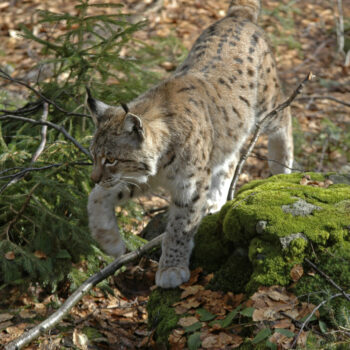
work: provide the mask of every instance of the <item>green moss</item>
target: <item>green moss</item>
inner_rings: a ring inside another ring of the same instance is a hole
[[[247,256],[243,255],[238,255],[237,253],[231,255],[228,259],[215,274],[214,278],[209,282],[208,288],[212,290],[220,290],[226,292],[230,291],[234,293],[240,293],[245,290],[245,286],[249,280],[253,270],[252,264],[250,262]]]
[[[172,306],[175,302],[179,301],[181,292],[179,289],[167,290],[162,289],[158,288],[151,293],[147,306],[148,318],[148,324],[150,329],[156,329],[155,336],[157,343],[162,344],[168,344],[168,337],[172,329],[174,329],[179,319],[179,317],[175,312]]]
[[[218,270],[226,261],[232,251],[232,243],[230,242],[223,236],[221,226],[219,222],[219,213],[209,215],[203,219],[195,237],[195,247],[192,254],[191,265],[192,268],[200,266],[207,272],[212,272]]]
[[[350,241],[345,241],[318,252],[317,257],[317,265],[340,286],[347,292],[350,292]],[[309,300],[314,304],[318,304],[330,296],[339,292],[327,282],[323,277],[318,274],[312,275],[305,274],[298,282],[294,288],[294,292],[302,299]],[[321,317],[323,314],[325,320],[332,326],[337,326],[349,327],[350,323],[350,303],[345,298],[341,297],[332,300],[325,305],[321,310]],[[310,268],[305,263],[305,269]]]
[[[254,181],[242,187],[234,201],[226,203],[219,213],[205,219],[196,238],[196,246],[194,256],[197,266],[204,266],[207,271],[217,271],[213,283],[216,289],[226,290],[234,285],[241,286],[247,283],[234,272],[240,270],[241,262],[234,257],[228,258],[228,241],[232,242],[233,246],[249,247],[249,258],[254,270],[246,287],[245,291],[252,291],[260,285],[266,285],[277,284],[286,285],[290,283],[290,270],[294,264],[302,262],[306,254],[310,253],[310,241],[316,250],[332,246],[349,238],[350,214],[350,186],[342,184],[333,185],[328,188],[301,185],[300,181],[305,174],[296,173],[289,175],[277,175],[267,179]],[[296,201],[306,208],[308,203],[311,212],[303,211],[304,215],[296,215],[294,208]],[[308,173],[313,181],[324,181],[328,175]],[[257,223],[262,224],[257,231]],[[230,247],[232,255],[234,250]]]

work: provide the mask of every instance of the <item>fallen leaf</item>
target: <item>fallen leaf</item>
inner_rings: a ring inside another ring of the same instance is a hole
[[[47,257],[47,255],[43,252],[38,250],[37,249],[34,253],[35,256],[40,259],[46,259]]]
[[[72,339],[75,346],[82,350],[86,350],[88,349],[89,341],[88,337],[83,333],[81,333],[78,329],[74,329]]]
[[[8,260],[13,260],[15,259],[15,255],[13,251],[8,251],[10,252],[5,253],[5,258]]]
[[[304,272],[303,268],[301,264],[298,264],[294,265],[290,272],[290,275],[293,281],[296,282],[303,276]]]
[[[179,319],[178,324],[179,325],[183,327],[187,327],[192,325],[193,324],[198,322],[198,320],[197,318],[193,316],[188,316],[190,317],[184,317]]]
[[[7,321],[13,318],[15,316],[9,313],[2,313],[4,314],[0,314],[0,322],[2,322]]]
[[[32,318],[36,317],[36,313],[32,311],[25,309],[24,309],[20,311],[19,316],[24,319],[31,318]]]

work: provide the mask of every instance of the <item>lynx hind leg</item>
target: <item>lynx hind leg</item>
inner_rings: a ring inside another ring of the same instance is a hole
[[[272,174],[287,174],[291,173],[291,169],[293,165],[293,144],[292,125],[290,109],[289,107],[284,109],[280,118],[273,123],[273,127],[271,130],[267,130],[268,136],[268,161],[270,170]]]
[[[109,255],[116,257],[123,255],[125,251],[125,245],[120,235],[115,214],[115,206],[121,204],[133,196],[134,188],[125,186],[123,187],[116,187],[109,189],[104,188],[98,185],[96,185],[89,195],[88,205],[89,227],[93,237],[100,245],[103,250]]]
[[[226,203],[229,189],[234,173],[236,167],[237,161],[237,156],[235,155],[233,159],[222,167],[219,171],[212,174],[210,189],[207,196],[208,197],[207,202],[207,213],[213,213],[219,211],[224,204]]]

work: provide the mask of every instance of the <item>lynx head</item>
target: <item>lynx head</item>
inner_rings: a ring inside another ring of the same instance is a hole
[[[156,170],[156,158],[154,152],[152,152],[152,142],[150,142],[147,127],[140,117],[130,112],[127,106],[118,107],[110,106],[93,98],[87,88],[87,104],[92,116],[96,129],[90,149],[93,159],[93,169],[91,175],[91,179],[96,183],[104,187],[113,187],[121,183],[138,184],[146,182],[148,177],[155,174]]]

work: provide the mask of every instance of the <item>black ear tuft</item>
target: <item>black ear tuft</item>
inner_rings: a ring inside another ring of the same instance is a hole
[[[127,115],[128,111],[129,113],[129,109],[127,105],[128,104],[123,103],[121,103],[121,105]]]
[[[97,110],[97,107],[95,99],[92,96],[91,91],[88,87],[84,87],[86,88],[87,96],[87,103],[90,110],[92,114],[96,114]]]

